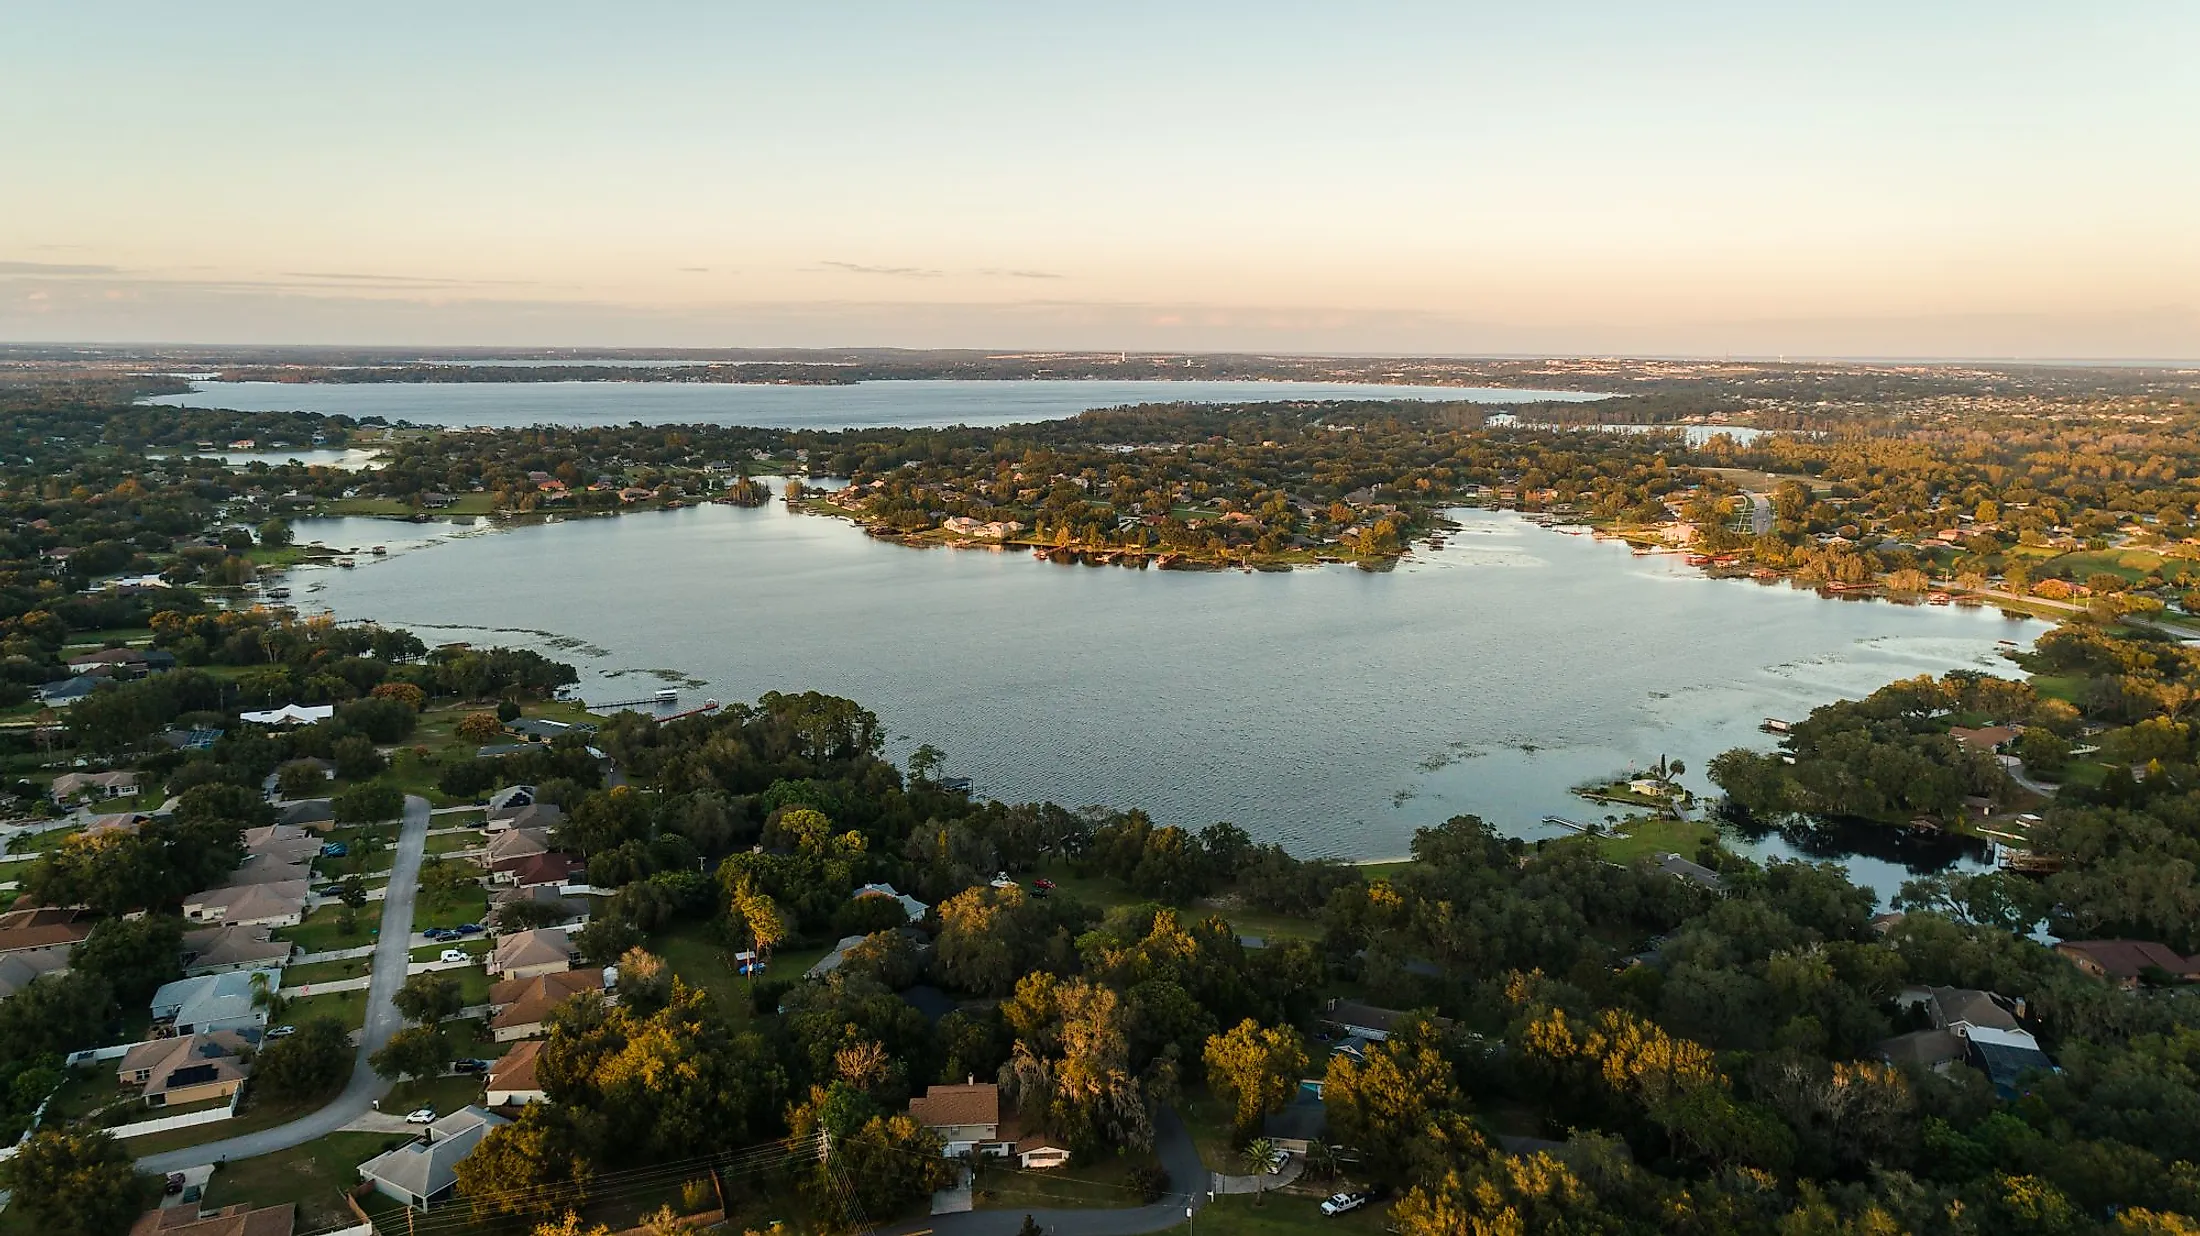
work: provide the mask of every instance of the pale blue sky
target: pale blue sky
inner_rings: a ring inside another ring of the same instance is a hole
[[[2123,4],[1753,4],[663,5],[13,5],[0,17],[0,338],[584,344],[859,344],[1694,353],[2200,355],[2199,5]]]

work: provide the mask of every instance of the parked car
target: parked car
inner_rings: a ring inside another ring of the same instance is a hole
[[[453,1062],[452,1068],[455,1073],[462,1074],[477,1074],[484,1073],[492,1066],[493,1062],[476,1058],[474,1059],[460,1059]]]
[[[421,1108],[408,1113],[404,1118],[405,1122],[411,1124],[429,1124],[435,1120],[436,1114],[433,1108]]]
[[[164,1184],[164,1193],[170,1195],[181,1193],[185,1185],[185,1176],[178,1171],[167,1174]]]
[[[326,858],[339,858],[348,856],[348,844],[341,842],[333,842],[321,845],[320,856]]]
[[[1055,883],[1046,877],[1038,877],[1032,882],[1032,886],[1036,891],[1051,892],[1056,888]]]
[[[460,936],[469,936],[483,933],[486,929],[479,923],[463,923],[453,930]]]
[[[445,928],[429,928],[420,933],[427,939],[437,942],[446,942],[461,938],[455,930]]]
[[[1319,1209],[1324,1216],[1334,1217],[1359,1208],[1370,1200],[1369,1195],[1362,1193],[1343,1192],[1335,1194],[1321,1203]]]
[[[468,963],[474,960],[473,955],[461,949],[447,948],[441,952],[439,960],[444,963]]]
[[[273,1026],[266,1030],[263,1037],[270,1039],[281,1038],[295,1033],[296,1026],[288,1024]]]

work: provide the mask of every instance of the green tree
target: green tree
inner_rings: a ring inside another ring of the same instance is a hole
[[[1249,1136],[1258,1130],[1265,1118],[1282,1110],[1295,1092],[1308,1064],[1303,1038],[1291,1027],[1265,1028],[1249,1017],[1227,1032],[1207,1039],[1204,1056],[1210,1090],[1233,1107],[1235,1128],[1240,1136]]]
[[[305,1022],[293,1034],[269,1042],[260,1052],[253,1069],[253,1086],[267,1096],[280,1099],[318,1098],[339,1087],[351,1070],[354,1054],[346,1028],[334,1018],[320,1017]]]
[[[539,1103],[525,1106],[516,1120],[490,1131],[455,1167],[457,1194],[468,1201],[475,1222],[486,1223],[503,1216],[540,1217],[583,1204],[595,1172],[579,1146],[580,1139],[567,1109]]]
[[[432,1027],[457,1014],[463,1006],[463,995],[459,980],[444,974],[430,972],[408,977],[393,996],[393,1003],[409,1020]]]
[[[286,548],[293,543],[293,530],[288,521],[281,518],[273,518],[261,524],[257,530],[261,546],[272,549]]]
[[[327,775],[319,765],[307,760],[299,760],[285,763],[277,770],[277,786],[282,797],[293,800],[316,797],[327,785]]]
[[[401,790],[386,784],[359,785],[333,797],[331,806],[338,824],[353,825],[380,823],[400,817],[404,809],[404,796]]]
[[[0,1186],[12,1192],[12,1205],[32,1221],[32,1230],[57,1236],[119,1236],[129,1228],[155,1193],[151,1180],[136,1173],[130,1153],[104,1132],[48,1128],[42,1129],[20,1145],[14,1157],[0,1163]]]
[[[419,1025],[404,1028],[393,1034],[384,1047],[370,1056],[370,1065],[378,1075],[393,1081],[408,1078],[428,1078],[438,1076],[453,1057],[451,1045],[438,1026]]]
[[[131,1006],[143,1004],[160,985],[181,976],[182,919],[171,915],[148,915],[135,919],[103,919],[95,923],[88,937],[79,943],[69,956],[70,965],[73,970],[105,980],[118,1003]]]

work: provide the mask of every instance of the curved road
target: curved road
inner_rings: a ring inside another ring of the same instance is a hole
[[[310,1114],[281,1126],[138,1159],[140,1171],[159,1174],[227,1160],[247,1158],[290,1148],[332,1133],[369,1111],[374,1101],[389,1092],[391,1084],[374,1074],[367,1060],[405,1023],[394,1004],[394,996],[406,977],[418,880],[430,818],[429,803],[421,797],[408,796],[381,917],[368,994],[365,1027],[350,1079],[341,1093],[327,1105]]]
[[[1113,1209],[1046,1209],[1027,1211],[1016,1207],[931,1216],[882,1229],[878,1236],[909,1236],[924,1231],[939,1236],[1016,1236],[1027,1213],[1051,1236],[1136,1236],[1165,1230],[1186,1223],[1186,1209],[1205,1206],[1210,1177],[1194,1142],[1173,1108],[1161,1107],[1155,1121],[1155,1151],[1170,1175],[1172,1193],[1162,1201],[1148,1205]]]

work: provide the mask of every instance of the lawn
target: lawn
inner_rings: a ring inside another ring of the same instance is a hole
[[[2074,704],[2078,703],[2080,694],[2089,680],[2082,675],[2032,675],[2028,681],[2039,695],[2062,700]]]
[[[1597,847],[1608,860],[1624,863],[1662,853],[1674,853],[1692,859],[1703,842],[1717,839],[1716,829],[1708,823],[1644,816],[1637,816],[1620,822],[1611,833],[1593,839]]]
[[[361,977],[371,972],[372,957],[360,957],[285,967],[283,974],[284,986],[294,987]]]
[[[356,1221],[342,1197],[358,1180],[357,1165],[408,1139],[402,1134],[366,1133],[335,1133],[287,1150],[222,1165],[211,1180],[202,1204],[211,1209],[239,1203],[260,1207],[294,1202],[297,1206],[296,1227],[302,1231],[321,1231],[350,1225]]]
[[[367,906],[357,911],[355,928],[349,935],[340,930],[338,921],[345,907],[336,904],[326,905],[309,913],[300,925],[277,929],[273,938],[293,942],[306,954],[363,946],[374,942],[379,921],[380,905],[371,901]]]
[[[431,854],[447,855],[463,851],[479,849],[485,846],[486,839],[483,833],[475,829],[468,828],[463,831],[429,836],[425,840],[424,853]]]
[[[728,949],[721,948],[708,925],[692,923],[656,935],[646,947],[666,959],[676,978],[712,994],[732,1021],[746,1022],[751,1015],[750,980],[733,972]],[[830,945],[816,945],[800,949],[784,949],[774,953],[764,979],[797,979],[829,951]]]
[[[484,938],[477,937],[454,942],[434,944],[413,950],[410,955],[410,960],[416,962],[428,962],[437,961],[444,950],[453,948],[467,952],[470,956],[479,957],[493,950],[492,942]]]
[[[381,1110],[391,1113],[405,1113],[423,1107],[432,1108],[440,1117],[469,1104],[477,1103],[483,1098],[485,1079],[479,1075],[459,1076],[407,1081],[394,1087],[390,1094],[381,1100]]]
[[[127,1147],[134,1156],[142,1157],[222,1140],[239,1135],[275,1127],[316,1110],[327,1102],[333,1094],[303,1101],[276,1102],[248,1099],[246,1110],[229,1120],[128,1139]]]
[[[1180,915],[1199,918],[1211,913],[1224,917],[1239,933],[1270,938],[1318,939],[1321,929],[1317,921],[1245,907],[1234,893],[1227,890],[1213,897],[1204,898],[1187,907],[1179,907]],[[1055,882],[1057,893],[1105,908],[1151,902],[1114,877],[1078,875],[1066,861],[1044,864],[1038,873]]]
[[[1230,1106],[1204,1090],[1191,1090],[1175,1106],[1199,1150],[1202,1160],[1210,1171],[1235,1174],[1245,1171],[1237,1152],[1240,1144],[1235,1135]]]
[[[368,992],[364,988],[298,998],[290,1001],[281,1017],[282,1024],[300,1025],[317,1017],[331,1017],[348,1029],[359,1029],[364,1023]]]
[[[488,909],[488,891],[477,885],[445,895],[423,892],[416,903],[413,926],[416,932],[432,927],[456,927],[465,923],[478,923],[485,917]]]
[[[1157,1162],[1150,1152],[1113,1154],[1084,1160],[1074,1159],[1062,1169],[1022,1170],[1002,1160],[983,1160],[978,1166],[973,1184],[973,1202],[979,1209],[1030,1210],[1049,1208],[1122,1208],[1143,1205],[1141,1194],[1128,1183],[1132,1167]],[[1204,1188],[1206,1182],[1172,1182],[1171,1189]]]

